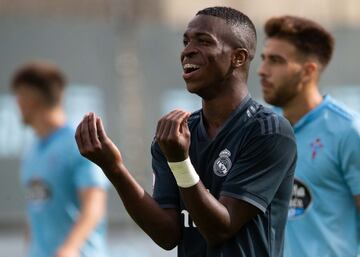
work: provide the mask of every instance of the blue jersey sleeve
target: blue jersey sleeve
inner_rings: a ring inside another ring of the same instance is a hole
[[[108,180],[101,169],[96,165],[92,163],[80,155],[76,158],[76,161],[74,169],[74,181],[76,188],[81,189],[92,187],[98,187],[106,190],[109,184]]]
[[[263,133],[256,131],[258,128],[251,128],[255,131],[249,134],[247,142],[239,151],[237,159],[229,173],[222,187],[221,195],[233,197],[247,202],[255,206],[264,213],[271,202],[279,188],[281,184],[285,181],[286,191],[291,191],[297,155],[296,144],[291,128],[287,128],[288,134],[272,133]]]
[[[151,147],[152,161],[152,165],[154,178],[153,187],[153,197],[159,204],[163,208],[179,208],[179,191],[174,177],[168,165],[165,157],[162,153],[159,146],[156,142],[153,142]]]
[[[344,177],[349,187],[352,194],[355,195],[360,195],[360,120],[355,120],[349,128],[347,132],[342,139],[339,149],[338,153],[340,157],[341,167],[342,172],[343,170]]]

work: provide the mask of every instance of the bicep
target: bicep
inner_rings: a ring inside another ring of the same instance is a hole
[[[222,187],[221,195],[235,198],[241,200],[250,204],[264,212],[272,201],[281,186],[285,181],[287,185],[287,191],[291,187],[292,181],[285,178],[292,177],[294,171],[296,159],[296,146],[294,141],[287,137],[276,135],[274,136],[261,136],[248,148],[246,153],[242,154],[235,163],[229,173]]]
[[[224,205],[227,210],[229,217],[230,227],[232,231],[230,232],[234,233],[241,229],[242,226],[244,225],[256,216],[260,211],[260,209],[259,209],[253,205],[242,200],[231,197],[226,196],[222,196],[219,198],[219,202],[223,205]]]
[[[106,206],[107,194],[105,190],[101,188],[97,187],[90,187],[88,188],[84,188],[79,190],[79,196],[81,205],[81,209],[89,209],[92,211],[104,213]]]
[[[222,188],[220,201],[227,209],[233,231],[237,231],[244,225],[260,213],[264,213],[279,189],[287,195],[291,194],[292,179],[296,158],[296,146],[293,138],[279,135],[264,135],[257,138],[257,140],[247,149],[247,153],[237,160],[225,181]],[[284,151],[287,153],[285,156]]]
[[[163,209],[166,214],[168,218],[176,224],[178,224],[178,227],[182,227],[180,225],[181,221],[180,223],[180,214],[179,209],[175,208],[165,208]]]

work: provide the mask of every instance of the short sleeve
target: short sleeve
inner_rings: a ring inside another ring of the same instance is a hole
[[[174,177],[168,165],[165,157],[162,153],[159,146],[156,142],[153,142],[151,147],[152,161],[152,165],[154,178],[153,193],[153,197],[159,204],[163,208],[179,208],[179,191]]]
[[[360,195],[360,122],[358,121],[351,124],[353,125],[349,127],[349,131],[345,135],[340,145],[339,151],[341,166],[342,172],[343,170],[344,177],[349,187],[352,194],[355,195]]]
[[[297,153],[295,140],[293,136],[289,136],[277,133],[269,134],[259,134],[252,137],[241,151],[237,159],[229,173],[223,185],[221,195],[233,197],[247,202],[255,206],[263,212],[265,212],[275,195],[284,179],[294,175]],[[290,188],[292,185],[292,179],[288,179]]]
[[[109,184],[108,180],[101,169],[96,165],[89,161],[85,158],[80,155],[78,155],[76,159],[76,161],[74,169],[74,181],[76,188],[81,189],[83,189],[91,187],[98,187],[104,189],[104,190],[108,188]]]

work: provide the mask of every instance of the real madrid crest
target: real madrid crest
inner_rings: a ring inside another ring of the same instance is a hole
[[[231,155],[230,151],[228,149],[224,149],[224,150],[220,152],[219,156],[215,161],[213,166],[213,170],[216,175],[221,177],[226,176],[230,169],[231,169],[232,165],[231,159],[229,158]]]

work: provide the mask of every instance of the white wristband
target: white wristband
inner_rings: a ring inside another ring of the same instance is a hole
[[[189,158],[188,158],[183,161],[179,162],[168,162],[168,164],[174,176],[178,186],[183,188],[187,188],[193,186],[198,183],[200,179],[191,162]]]

